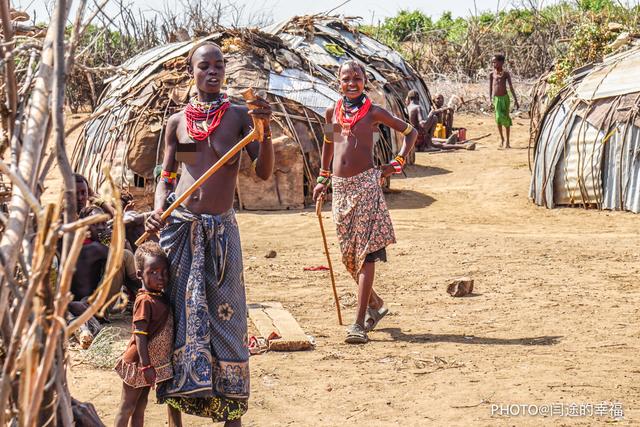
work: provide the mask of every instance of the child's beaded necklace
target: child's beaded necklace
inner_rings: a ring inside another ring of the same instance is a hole
[[[361,98],[351,105],[348,105],[349,101],[344,98],[339,99],[336,104],[336,119],[342,130],[341,134],[346,137],[352,134],[352,130],[356,123],[360,120],[367,114],[371,107],[372,103],[366,95],[362,94]]]

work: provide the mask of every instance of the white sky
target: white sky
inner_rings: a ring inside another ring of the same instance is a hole
[[[396,15],[398,11],[403,9],[418,10],[435,18],[439,17],[444,11],[451,11],[454,16],[468,16],[474,14],[475,9],[479,11],[503,9],[524,3],[534,2],[543,5],[558,1],[556,0],[419,0],[351,0],[345,5],[337,9],[336,13],[352,16],[361,16],[366,24],[375,23],[387,17]],[[273,16],[275,23],[296,15],[300,15],[325,12],[341,4],[344,0],[315,1],[303,0],[234,0],[233,3],[238,6],[244,6],[246,12],[259,14],[263,13]],[[13,4],[26,11],[33,17],[35,10],[37,22],[48,22],[47,5],[53,4],[53,0],[12,0]],[[167,1],[163,0],[123,0],[134,9],[138,9],[147,14],[159,10],[168,5],[174,10],[180,8],[180,0]],[[103,0],[88,0],[89,5],[95,5]],[[113,3],[106,9],[112,12],[117,10]],[[78,1],[74,0],[72,10],[76,7]],[[205,5],[210,0],[201,0]],[[225,2],[230,0],[221,0]]]

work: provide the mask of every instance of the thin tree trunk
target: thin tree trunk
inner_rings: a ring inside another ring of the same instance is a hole
[[[66,8],[66,0],[58,0],[57,9],[55,16],[56,35],[54,45],[54,71],[53,84],[54,88],[52,100],[53,118],[53,128],[56,146],[56,156],[58,165],[60,169],[64,184],[64,206],[63,215],[65,224],[69,223],[75,220],[76,214],[75,181],[73,174],[73,170],[70,164],[66,151],[64,133],[64,90],[66,77],[65,70],[64,41],[64,25],[66,18],[64,11]],[[63,247],[61,261],[63,264],[70,246],[72,237],[68,232],[63,237]]]
[[[7,61],[5,67],[5,79],[6,85],[5,90],[7,94],[9,107],[9,121],[7,130],[9,137],[13,132],[13,128],[15,120],[17,107],[17,88],[15,74],[15,63],[12,55]],[[7,49],[11,49],[11,43],[13,40],[13,25],[11,21],[9,7],[9,0],[0,0],[0,18],[3,26],[4,44]]]
[[[53,43],[55,36],[55,26],[50,26],[44,41],[40,64],[35,80],[34,88],[25,113],[28,119],[25,125],[25,131],[21,153],[18,165],[19,172],[33,190],[45,142],[45,136],[48,123],[50,108],[49,104],[53,77]],[[13,274],[18,256],[16,248],[20,247],[24,235],[26,223],[29,219],[29,207],[22,193],[18,188],[14,188],[10,203],[11,209],[7,225],[0,241],[0,251],[4,257],[6,274]],[[4,320],[4,312],[9,305],[8,300],[10,293],[9,288],[4,285],[5,280],[4,274],[0,272],[0,322]],[[64,14],[68,14],[68,4]]]

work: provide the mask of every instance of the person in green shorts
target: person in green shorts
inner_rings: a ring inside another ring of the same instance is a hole
[[[510,115],[510,99],[507,90],[507,82],[514,100],[516,109],[520,107],[513,87],[510,73],[503,69],[505,60],[505,56],[501,54],[495,54],[492,59],[493,70],[489,76],[489,81],[490,99],[492,99],[492,105],[495,111],[496,121],[501,140],[500,147],[510,148],[510,129],[512,122]],[[506,133],[506,145],[503,133],[503,126],[505,127]]]

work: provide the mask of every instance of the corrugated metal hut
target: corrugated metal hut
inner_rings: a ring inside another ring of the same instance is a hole
[[[352,44],[324,51],[325,59],[305,54],[302,47],[293,45],[272,32],[252,29],[222,31],[207,37],[221,45],[227,60],[227,92],[233,101],[242,102],[238,94],[249,86],[263,91],[273,106],[274,112],[272,127],[276,149],[276,170],[274,178],[264,183],[252,174],[247,155],[242,160],[237,195],[238,206],[242,209],[281,209],[300,208],[311,202],[311,194],[320,165],[322,142],[322,122],[325,109],[339,98],[336,73],[340,62],[348,58],[355,58],[366,64],[368,72],[374,77],[369,93],[373,100],[392,109],[399,117],[404,117],[403,99],[409,89],[418,88],[427,101],[430,95],[423,82],[396,53],[367,37],[365,45]],[[104,181],[102,166],[109,163],[120,186],[127,189],[144,205],[151,206],[154,189],[153,169],[162,159],[164,125],[169,116],[183,107],[188,100],[192,89],[187,75],[185,61],[187,53],[196,42],[190,41],[161,46],[139,55],[124,64],[122,73],[113,77],[104,93],[92,118],[85,126],[75,147],[73,158],[74,169],[89,178],[91,185],[97,189]],[[387,162],[396,153],[396,137],[386,129],[377,143],[376,156],[377,162]],[[335,58],[330,66],[328,58]]]
[[[609,57],[601,63],[591,65],[575,71],[571,82],[549,101],[535,134],[534,154],[530,192],[530,197],[536,204],[550,208],[557,206],[580,206],[591,208],[640,212],[640,116],[638,110],[640,106],[640,81],[636,74],[640,68],[640,45]]]

